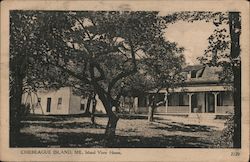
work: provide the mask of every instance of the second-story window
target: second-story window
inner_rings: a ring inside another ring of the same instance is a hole
[[[191,72],[191,78],[196,78],[196,73],[198,72],[194,70],[192,71]]]

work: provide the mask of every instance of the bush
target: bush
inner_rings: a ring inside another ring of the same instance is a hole
[[[28,105],[21,104],[20,115],[22,117],[24,117],[28,115],[29,113],[30,115],[31,107],[28,103]]]
[[[232,139],[234,131],[234,116],[235,115],[231,114],[227,116],[225,124],[225,128],[224,128],[220,137],[218,141],[216,141],[215,145],[217,146],[215,147],[224,148],[229,148],[233,147],[233,141]]]

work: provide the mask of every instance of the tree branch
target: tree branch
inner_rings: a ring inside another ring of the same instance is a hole
[[[91,82],[87,77],[86,75],[82,75],[82,76],[77,74],[74,72],[66,68],[64,68],[66,67],[58,64],[54,64],[48,61],[46,63],[50,64],[51,65],[59,68],[67,73],[72,76],[86,83],[87,84],[91,84]]]
[[[124,71],[120,73],[115,77],[111,80],[108,86],[108,93],[110,93],[110,92],[114,86],[117,82],[118,81],[123,78],[127,77],[135,73],[136,73],[137,69],[137,66],[135,57],[135,53],[132,41],[130,40],[132,39],[129,39],[129,43],[131,48],[130,49],[131,54],[132,58],[133,67],[132,70]]]
[[[84,26],[82,21],[78,18],[77,17],[72,15],[72,16],[81,26],[91,41],[92,37],[91,38],[90,34],[86,28]]]
[[[99,71],[100,75],[99,77],[95,78],[96,81],[100,81],[105,79],[104,71],[103,70],[100,66],[101,65],[95,62],[94,65],[95,68]]]
[[[90,69],[89,70],[91,77],[91,79],[97,82],[105,79],[104,71],[103,70],[98,63],[94,62],[91,62],[90,65]],[[94,69],[96,68],[100,74],[100,76],[96,77],[95,74]]]

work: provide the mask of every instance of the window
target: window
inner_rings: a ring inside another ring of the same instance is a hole
[[[179,95],[179,106],[187,106],[189,105],[188,101],[189,103],[188,99],[188,95],[181,93]]]
[[[38,98],[36,106],[37,107],[41,105],[41,98]]]
[[[58,99],[57,109],[61,109],[62,105],[62,98],[61,97],[59,98]]]
[[[62,103],[62,98],[58,98],[58,105],[61,105]]]
[[[188,106],[189,104],[189,102],[188,95],[184,93],[173,93],[174,94],[170,94],[168,97],[168,106]]]
[[[138,107],[146,107],[147,105],[147,98],[143,96],[140,96],[138,99]]]
[[[85,104],[83,103],[81,103],[80,109],[82,112],[85,108]]]
[[[191,78],[196,78],[196,73],[198,73],[194,70],[192,71],[191,72]]]
[[[51,98],[49,96],[47,99],[47,107],[46,112],[50,112],[51,110]]]
[[[183,94],[179,94],[179,105],[182,106],[184,105],[184,98]]]
[[[219,93],[217,96],[217,106],[222,106],[223,104],[223,100],[222,93]]]
[[[82,96],[80,103],[80,110],[83,111],[85,110],[85,106],[87,101],[87,98],[83,97]]]
[[[174,94],[170,94],[168,97],[168,106],[178,106],[178,94],[176,93],[172,93]]]

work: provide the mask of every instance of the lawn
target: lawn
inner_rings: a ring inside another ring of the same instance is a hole
[[[209,148],[214,147],[214,141],[217,141],[222,132],[224,125],[224,120],[215,120],[207,122],[205,121],[200,122],[195,119],[190,119],[185,117],[157,116],[155,122],[150,123],[146,120],[146,116],[137,116],[132,118],[125,117],[121,118],[118,122],[116,133],[116,138],[114,144],[110,147],[133,148],[143,148],[147,147],[162,148],[196,148],[194,147]],[[107,117],[96,117],[96,125],[92,125],[89,117],[45,116],[33,116],[22,121],[23,127],[21,130],[21,135],[18,140],[18,147],[104,147],[103,140],[104,138],[105,126],[107,122]]]

